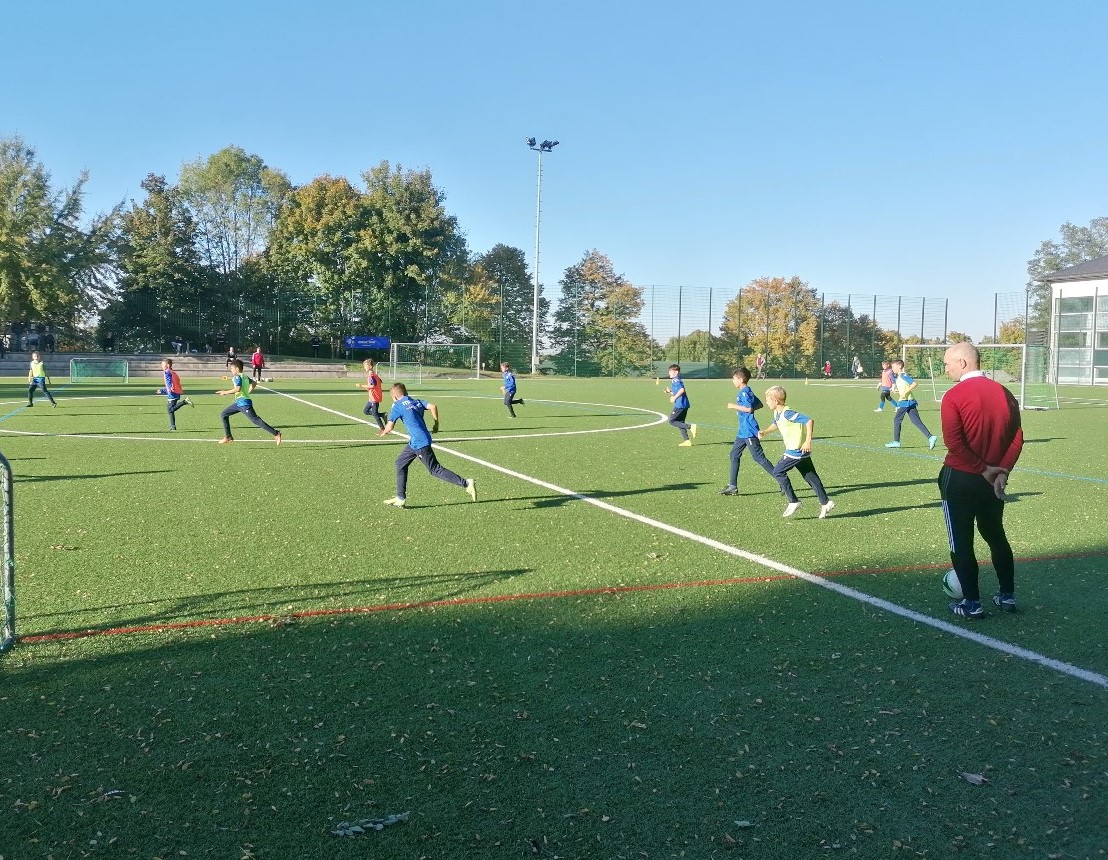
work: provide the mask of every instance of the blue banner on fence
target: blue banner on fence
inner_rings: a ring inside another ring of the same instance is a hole
[[[385,336],[375,336],[355,335],[353,336],[344,336],[343,341],[345,349],[389,349],[391,341],[389,337]]]

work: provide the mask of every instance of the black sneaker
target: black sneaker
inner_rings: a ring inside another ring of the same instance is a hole
[[[1009,593],[999,592],[992,599],[994,604],[1000,609],[1005,612],[1013,613],[1017,611],[1017,603],[1014,594]]]
[[[958,602],[953,602],[949,604],[950,610],[957,616],[968,619],[980,619],[984,617],[985,613],[979,601],[964,599]]]

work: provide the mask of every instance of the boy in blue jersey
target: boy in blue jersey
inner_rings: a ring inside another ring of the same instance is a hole
[[[918,383],[914,378],[904,372],[904,362],[897,358],[892,362],[893,380],[892,392],[894,404],[896,408],[893,425],[893,441],[885,444],[887,448],[901,448],[900,437],[901,427],[906,415],[927,439],[929,449],[934,449],[937,442],[937,436],[933,435],[925,425],[919,415],[917,400],[911,395]]]
[[[515,405],[524,405],[523,399],[516,399],[517,385],[516,380],[509,363],[502,362],[501,367],[503,382],[501,390],[504,394],[504,403],[513,418],[517,417],[513,407]]]
[[[742,453],[749,447],[752,459],[772,477],[774,468],[763,452],[758,435],[759,427],[754,411],[764,406],[749,386],[750,372],[746,367],[740,367],[733,374],[732,379],[737,391],[735,403],[729,403],[727,408],[739,411],[737,435],[730,452],[730,479],[726,487],[720,491],[720,495],[733,496],[737,494],[737,483]]]
[[[814,435],[814,420],[808,416],[785,407],[787,394],[782,386],[773,386],[765,392],[766,403],[774,414],[774,423],[758,434],[759,440],[774,430],[780,430],[785,446],[783,456],[774,469],[773,474],[788,501],[783,517],[790,517],[800,508],[800,502],[794,491],[787,473],[793,468],[797,469],[815,493],[821,505],[819,518],[826,518],[835,506],[834,501],[830,500],[811,460],[811,452]]]
[[[669,396],[673,409],[667,422],[679,430],[683,441],[679,443],[679,447],[691,447],[697,433],[697,424],[684,422],[691,404],[680,375],[680,368],[678,364],[669,365],[668,372],[671,381],[669,389]]]
[[[420,459],[432,476],[464,488],[472,501],[477,501],[475,480],[462,478],[439,463],[433,450],[431,432],[438,432],[439,415],[437,405],[409,396],[405,384],[397,383],[391,387],[390,392],[394,402],[389,412],[386,425],[379,431],[378,436],[384,436],[393,431],[396,421],[403,421],[410,440],[395,461],[396,475],[396,496],[383,502],[387,505],[399,508],[406,507],[406,488],[409,465],[416,459]],[[430,412],[433,421],[430,433],[423,417],[423,412]]]
[[[221,418],[225,435],[219,444],[227,444],[233,442],[229,420],[230,416],[237,413],[245,415],[253,424],[274,437],[276,445],[280,445],[282,441],[282,434],[267,423],[254,411],[251,394],[256,385],[255,381],[243,373],[244,363],[237,358],[230,361],[232,369],[232,388],[216,391],[220,396],[235,395],[235,402],[222,411]]]
[[[164,381],[164,386],[156,390],[156,394],[164,394],[167,398],[167,410],[171,431],[176,431],[175,418],[175,412],[186,405],[193,406],[190,400],[183,396],[183,390],[179,376],[173,368],[172,359],[166,358],[162,362]]]

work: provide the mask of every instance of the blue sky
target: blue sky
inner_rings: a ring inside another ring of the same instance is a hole
[[[562,271],[596,247],[634,284],[683,284],[730,292],[759,276],[797,275],[821,292],[942,297],[950,299],[949,326],[978,338],[992,332],[994,294],[1023,290],[1027,259],[1068,220],[1081,225],[1108,213],[1108,113],[1102,108],[1108,73],[1102,54],[1108,4],[1097,2],[713,2],[359,2],[60,2],[44,1],[5,7],[0,62],[0,135],[20,134],[62,186],[89,170],[87,207],[94,212],[142,195],[138,184],[150,171],[176,179],[181,165],[234,143],[302,183],[324,173],[352,178],[383,160],[430,170],[476,252],[501,242],[524,249],[533,264],[536,163],[525,137],[562,141],[543,162],[542,279],[553,297]]]

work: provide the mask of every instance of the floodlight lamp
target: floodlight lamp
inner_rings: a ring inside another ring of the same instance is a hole
[[[530,137],[526,139],[527,145],[533,149],[536,145],[536,138]]]

